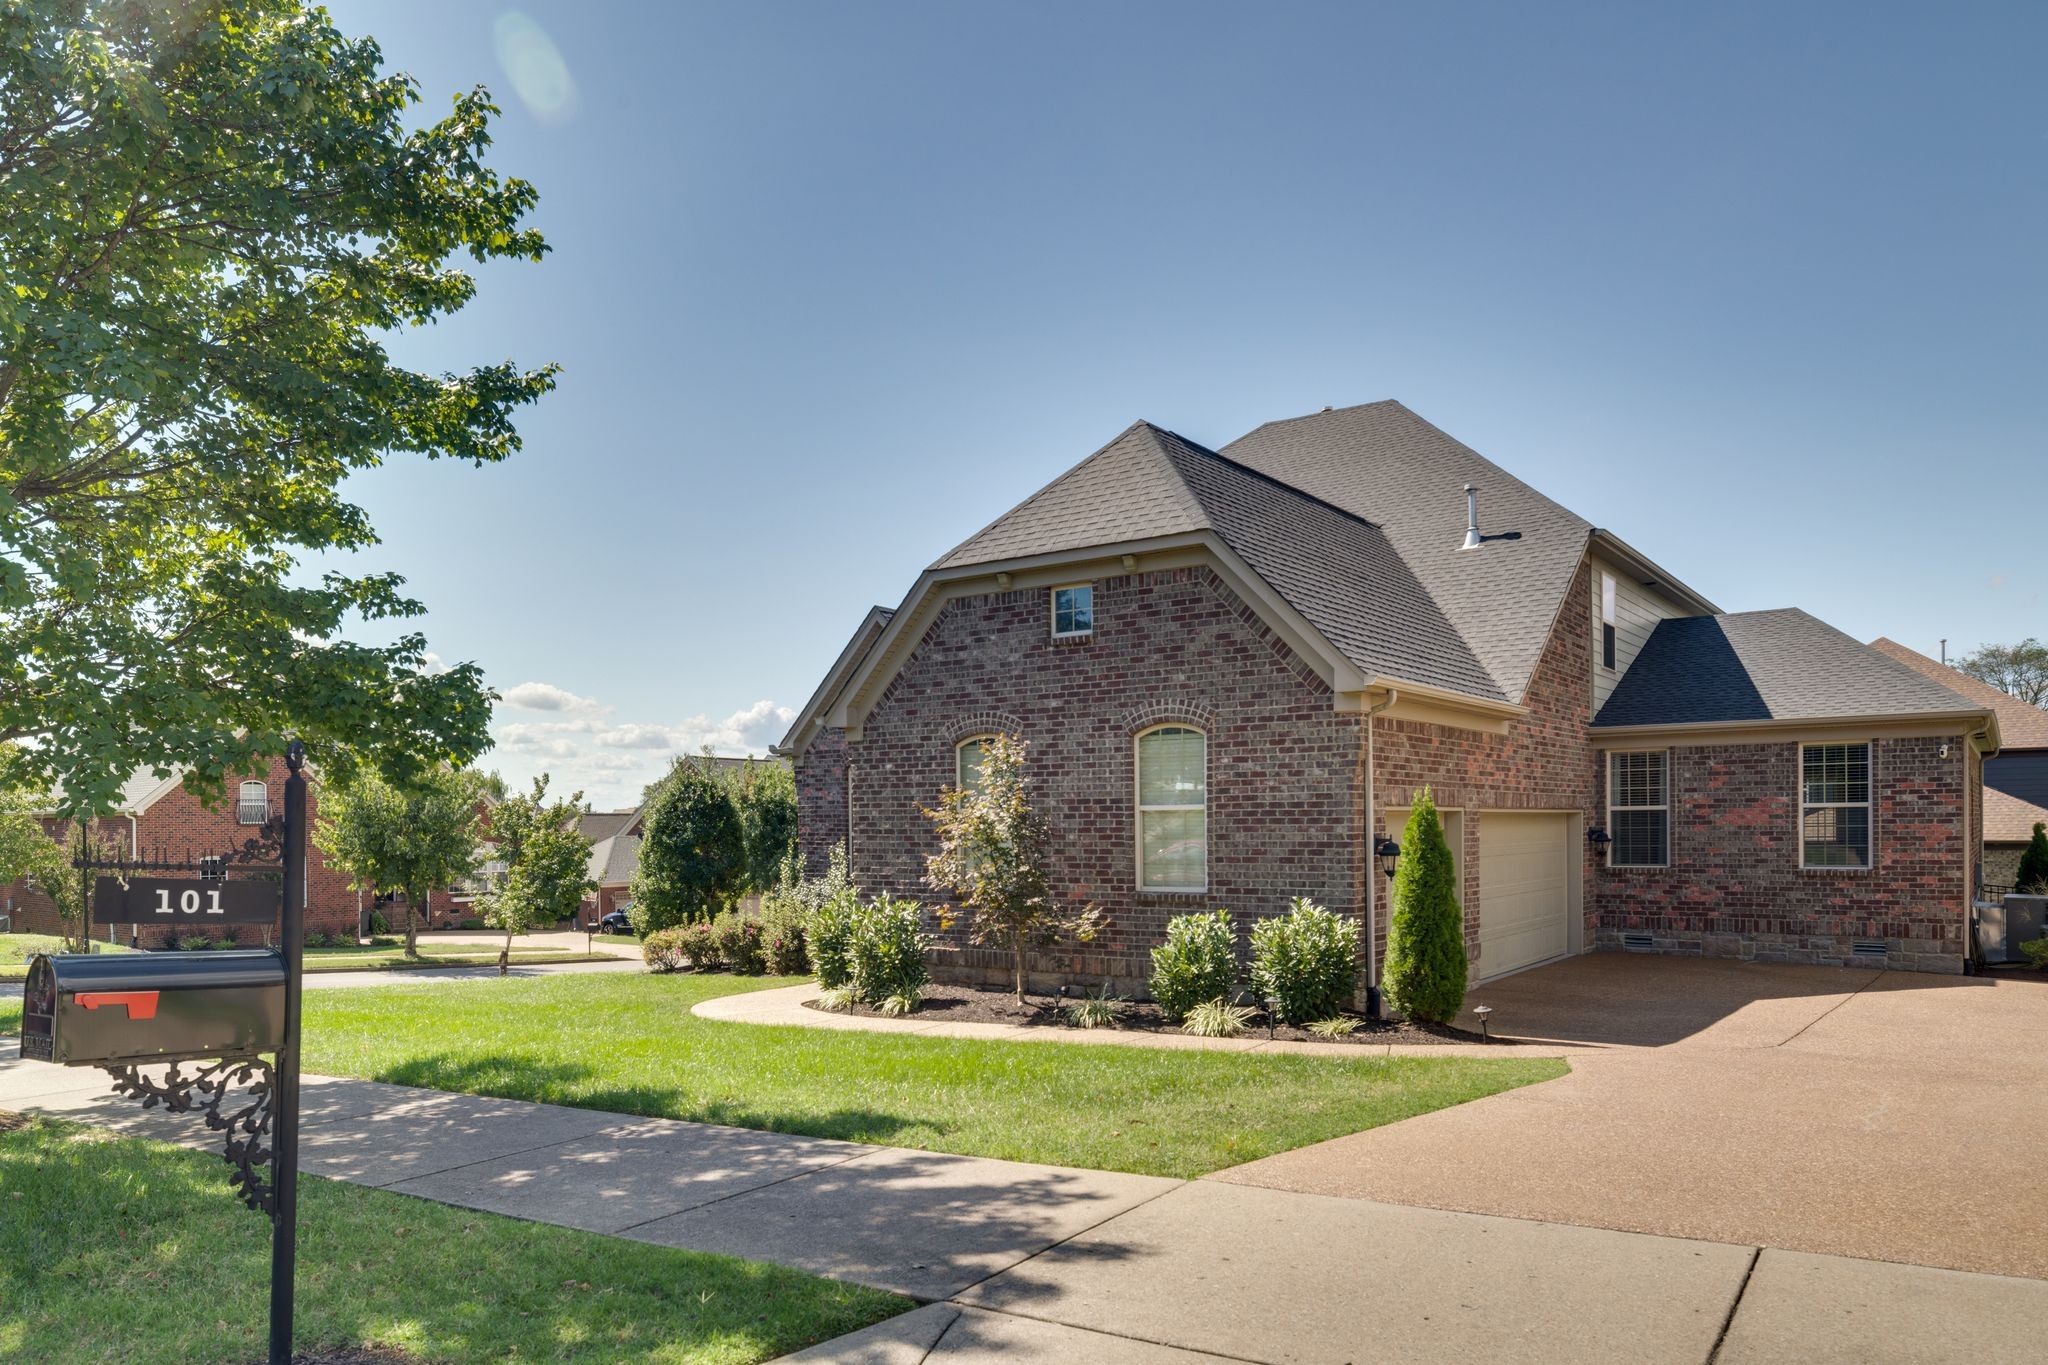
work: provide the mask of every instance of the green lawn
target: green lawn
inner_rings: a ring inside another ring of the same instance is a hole
[[[402,947],[365,945],[307,949],[307,971],[402,969],[420,964],[405,958]],[[0,982],[24,980],[27,962],[37,954],[61,951],[62,940],[53,936],[22,934],[0,935]],[[419,946],[420,956],[434,966],[496,966],[499,949],[488,944],[472,943],[422,942]],[[610,961],[614,955],[515,945],[512,957],[521,965],[586,961]],[[128,952],[126,947],[95,941],[95,952]],[[241,946],[261,946],[260,936]]]
[[[300,1349],[381,1346],[429,1360],[757,1362],[863,1326],[913,1306],[894,1296],[740,1259],[664,1248],[515,1220],[309,1177],[300,1186],[297,1343]],[[234,1199],[219,1156],[34,1119],[15,1131],[0,1131],[0,1359],[235,1364],[263,1358],[267,1330],[269,1239],[267,1222]]]
[[[27,963],[37,954],[61,952],[64,940],[56,936],[21,933],[23,934],[0,934],[0,982],[21,980],[26,977]],[[94,952],[128,952],[128,948],[95,940]]]
[[[616,974],[513,981],[457,991],[402,986],[307,992],[305,1064],[307,1071],[606,1110],[1060,1165],[1188,1177],[1564,1074],[1564,1063],[1550,1059],[1342,1058],[961,1040],[706,1021],[690,1015],[690,1005],[708,997],[791,982],[718,976]]]

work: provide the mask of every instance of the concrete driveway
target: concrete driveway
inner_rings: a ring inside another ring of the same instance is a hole
[[[1224,1171],[1210,1179],[1263,1187],[1725,1242],[2048,1279],[2048,1181],[2039,1174],[2048,1131],[2048,977],[2031,974],[1971,978],[1601,954],[1530,971],[1472,992],[1466,1005],[1491,1004],[1496,1033],[1579,1045],[1570,1076]]]

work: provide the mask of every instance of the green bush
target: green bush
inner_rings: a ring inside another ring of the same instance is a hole
[[[2023,954],[2034,968],[2048,972],[2048,937],[2023,942],[2020,946]]]
[[[1255,1012],[1251,1007],[1233,1005],[1222,999],[1215,999],[1199,1003],[1190,1009],[1181,1030],[1192,1035],[1208,1037],[1235,1037],[1244,1032]]]
[[[674,927],[683,951],[693,969],[704,971],[720,968],[726,965],[727,959],[724,953],[723,937],[712,922],[696,921]]]
[[[197,952],[211,950],[216,946],[212,937],[202,934],[181,935],[177,940],[178,950],[189,952]]]
[[[2021,893],[2032,894],[2048,893],[2048,824],[2037,822],[2033,827],[2030,842],[2022,853],[2015,876],[2015,889]]]
[[[312,932],[305,935],[304,946],[308,948],[324,948],[330,945],[330,938],[326,933]]]
[[[1349,1002],[1355,990],[1358,966],[1359,927],[1354,920],[1336,915],[1306,898],[1296,897],[1287,916],[1264,918],[1255,923],[1251,931],[1252,961],[1250,980],[1255,993],[1271,1002],[1280,1021],[1300,1025],[1334,1016]]]
[[[682,930],[675,928],[652,932],[642,940],[643,960],[654,973],[670,973],[680,970],[685,961]]]
[[[710,926],[718,956],[733,972],[749,975],[760,975],[766,967],[763,927],[759,919],[734,910],[719,915]]]
[[[373,909],[369,915],[369,927],[372,938],[389,935],[391,931],[391,926],[388,919],[382,911]]]
[[[1462,909],[1457,898],[1454,864],[1430,790],[1425,787],[1416,797],[1403,837],[1392,894],[1393,909],[1382,983],[1387,1000],[1398,1013],[1412,1020],[1446,1023],[1461,1009],[1468,973]]]
[[[481,931],[488,927],[485,921],[480,918],[470,917],[460,920],[457,927],[465,931]]]
[[[811,970],[822,987],[829,991],[850,987],[852,979],[852,946],[856,923],[861,908],[856,894],[849,889],[811,910],[806,923],[807,949]]]
[[[1129,1011],[1129,1001],[1112,994],[1106,981],[1100,993],[1062,1001],[1060,1006],[1070,1025],[1086,1030],[1114,1027],[1120,1018]]]
[[[742,818],[725,786],[702,763],[682,757],[656,785],[642,810],[643,837],[631,886],[632,903],[627,913],[636,934],[712,917],[746,886],[747,856]]]
[[[765,897],[760,920],[762,928],[762,948],[767,972],[776,975],[803,975],[809,970],[805,925],[806,917],[800,905]]]
[[[1215,1000],[1228,1000],[1235,992],[1239,974],[1230,912],[1221,910],[1177,916],[1168,922],[1165,943],[1151,950],[1151,994],[1170,1021],[1184,1020],[1196,1006]]]
[[[885,1009],[895,1002],[907,1002],[907,1006],[891,1012],[907,1012],[920,998],[929,978],[925,955],[931,939],[922,927],[923,907],[917,902],[894,899],[885,895],[858,908],[848,951],[850,984],[858,1000]]]

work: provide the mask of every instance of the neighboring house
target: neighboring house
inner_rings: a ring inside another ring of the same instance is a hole
[[[591,841],[587,875],[598,884],[596,890],[585,896],[582,908],[584,922],[592,922],[615,910],[627,910],[631,904],[630,885],[637,866],[642,824],[640,810],[636,809],[600,813],[587,811],[579,820],[579,831]]]
[[[1991,685],[1889,639],[1879,637],[1871,646],[1969,699],[1993,709],[1999,718],[2003,747],[1984,762],[1982,886],[2008,889],[2014,884],[2021,855],[2036,823],[2048,823],[2048,709],[2032,705]]]
[[[137,773],[123,788],[116,813],[97,822],[94,837],[133,856],[183,859],[214,855],[238,848],[256,836],[267,817],[281,814],[287,769],[280,758],[261,774],[227,782],[223,802],[210,809],[182,786],[183,771],[162,778],[148,772]],[[357,921],[357,898],[345,875],[329,867],[309,839],[306,922],[308,932],[353,934]],[[19,932],[58,933],[64,927],[50,899],[17,883],[0,895],[11,908],[14,929]],[[76,838],[72,823],[51,817],[44,823],[53,836],[69,842]],[[180,931],[144,926],[143,946],[153,946]],[[318,782],[308,789],[308,826],[318,814]],[[108,938],[111,927],[95,920],[95,938]],[[123,943],[129,938],[129,925],[111,926]]]
[[[1999,745],[1995,714],[1795,610],[1727,615],[1616,536],[1572,514],[1393,401],[1270,423],[1216,452],[1142,421],[930,566],[897,609],[871,611],[777,750],[796,762],[803,850],[813,873],[842,840],[863,889],[931,900],[922,865],[936,843],[925,809],[975,770],[979,741],[1000,731],[1022,736],[1037,804],[1055,826],[1055,892],[1108,913],[1108,932],[1058,965],[1068,980],[1140,979],[1171,915],[1218,906],[1247,918],[1281,912],[1297,894],[1370,921],[1365,980],[1377,984],[1387,928],[1386,883],[1376,851],[1426,786],[1446,814],[1476,981],[1595,947],[1961,971],[1983,754]],[[968,944],[958,927],[942,938],[938,967],[953,977],[997,977],[1001,954]]]

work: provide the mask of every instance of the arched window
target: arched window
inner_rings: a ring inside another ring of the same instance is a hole
[[[1182,725],[1164,725],[1142,732],[1136,739],[1136,771],[1139,886],[1144,889],[1195,891],[1206,890],[1206,736],[1202,731]]]
[[[239,785],[237,808],[237,822],[246,825],[262,825],[268,817],[267,784],[261,781],[244,781]]]
[[[956,748],[956,786],[964,790],[977,790],[980,784],[982,767],[988,745],[994,739],[993,735],[984,734],[971,737],[960,742]]]

